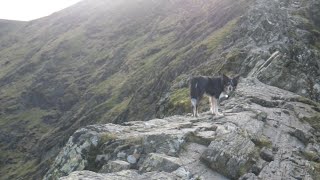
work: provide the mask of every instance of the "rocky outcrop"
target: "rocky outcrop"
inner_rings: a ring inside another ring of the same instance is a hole
[[[320,156],[320,130],[319,122],[313,119],[320,114],[319,104],[287,91],[261,83],[258,79],[251,79],[242,79],[234,95],[229,100],[222,102],[224,116],[215,117],[208,113],[204,113],[198,118],[188,116],[175,116],[147,121],[126,122],[121,125],[109,124],[92,125],[78,130],[70,138],[66,145],[60,153],[44,179],[162,179],[279,179],[319,179]]]
[[[314,18],[320,12],[319,7],[319,3],[314,0],[307,1],[299,0],[271,0],[267,1],[261,0],[255,0],[245,15],[240,18],[239,23],[230,37],[227,41],[224,51],[226,55],[222,56],[228,60],[224,66],[225,70],[244,75],[250,74],[262,65],[270,60],[269,56],[274,55],[271,59],[260,72],[256,74],[257,78],[264,83],[284,89],[312,99],[316,101],[320,101],[320,64],[319,27],[319,21]]]
[[[212,141],[208,147],[203,153],[201,157],[211,168],[221,173],[230,178],[235,179],[239,177],[243,172],[247,172],[252,167],[256,151],[254,143],[250,139],[246,131],[241,131],[243,130],[234,126],[226,126],[229,128],[234,129],[229,133],[218,136]]]

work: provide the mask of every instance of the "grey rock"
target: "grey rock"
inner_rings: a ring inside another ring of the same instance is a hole
[[[127,161],[131,164],[135,164],[137,162],[137,158],[135,156],[131,155],[130,154],[127,158]]]
[[[293,159],[287,158],[289,159],[281,159],[275,158],[275,160],[271,162],[266,166],[263,169],[260,173],[258,177],[262,179],[282,179],[283,177],[287,177],[287,178],[291,177],[297,179],[305,179],[309,180],[313,179],[311,174],[310,173],[309,169],[303,161],[304,160]]]
[[[212,141],[207,150],[203,153],[201,157],[204,161],[206,163],[214,170],[221,173],[230,178],[235,179],[241,177],[241,171],[248,171],[254,163],[253,162],[253,155],[255,152],[255,146],[253,142],[247,137],[246,138],[245,132],[235,130],[235,131],[229,133],[221,137],[217,137],[216,141]]]
[[[314,85],[313,88],[314,90],[315,88],[316,92],[320,93],[320,83],[319,85],[318,83]]]
[[[116,172],[124,170],[126,170],[130,169],[130,163],[124,161],[118,160],[114,160],[116,161],[110,161],[105,165],[103,165],[101,169],[100,168],[99,173],[109,173]]]
[[[125,158],[126,157],[126,153],[123,152],[119,152],[117,155],[118,158]]]
[[[74,172],[73,172],[69,175],[68,176],[59,178],[59,180],[88,180],[92,179],[97,180],[104,180],[108,179],[102,174],[99,174],[94,172],[88,171],[76,171]]]
[[[258,180],[258,178],[255,174],[251,173],[246,173],[248,174],[245,174],[238,179],[240,180]]]
[[[82,128],[74,133],[70,138],[65,147],[56,158],[53,167],[57,166],[60,168],[54,168],[50,169],[44,179],[55,179],[55,177],[59,177],[65,175],[67,175],[73,171],[82,170],[87,166],[88,162],[87,158],[89,154],[90,150],[97,146],[97,141],[101,140],[99,135],[98,137],[98,132],[89,128]]]
[[[162,133],[164,134],[159,134],[147,136],[143,139],[143,145],[145,145],[144,150],[147,154],[148,153],[154,152],[167,154],[173,156],[177,156],[180,150],[182,144],[183,145],[185,142],[185,137],[180,135],[170,134],[166,134]],[[180,128],[180,125],[179,127],[176,128]]]
[[[141,166],[140,165],[139,171],[142,172],[159,171],[172,172],[178,169],[181,165],[180,159],[178,158],[172,157],[162,154],[150,153],[146,158]]]
[[[305,144],[308,144],[309,140],[310,140],[311,136],[309,133],[305,132],[301,131],[303,130],[297,129],[295,129],[292,131],[288,133],[295,137],[301,141]]]
[[[89,171],[76,171],[65,177],[62,177],[58,179],[61,180],[134,180],[148,180],[146,179],[155,180],[163,179],[170,180],[176,180],[179,178],[173,174],[168,173],[164,172],[151,172],[143,174],[139,174],[137,171],[133,170],[125,170],[118,172],[105,174],[101,174]]]
[[[110,156],[111,155],[108,154],[104,155],[97,155],[96,157],[96,161],[95,159],[96,162],[107,161],[109,160]]]
[[[257,117],[258,120],[265,122],[267,118],[267,113],[263,112],[262,112],[258,114]]]
[[[217,172],[212,170],[212,169],[202,162],[200,157],[207,148],[207,146],[203,145],[193,142],[191,142],[186,145],[180,155],[179,158],[181,160],[182,166],[172,173],[174,173],[178,176],[181,177],[179,172],[179,174],[176,173],[181,169],[185,169],[183,170],[188,172],[187,173],[192,175],[193,179],[203,179],[228,180],[228,178],[224,177],[224,176]]]
[[[179,167],[178,169],[172,172],[174,174],[178,177],[182,179],[191,179],[192,174],[183,167]]]
[[[320,83],[319,58],[319,47],[310,47],[310,44],[315,44],[316,40],[319,33],[313,33],[314,29],[318,29],[319,18],[316,18],[319,13],[319,3],[314,0],[305,2],[300,1],[274,0],[267,1],[257,0],[252,3],[253,5],[241,19],[238,27],[230,38],[231,45],[221,54],[242,50],[247,52],[246,56],[239,58],[238,62],[226,62],[225,69],[231,69],[236,73],[244,74],[244,76],[250,76],[259,69],[259,73],[256,74],[259,80],[267,84],[281,88],[318,101],[320,100],[320,94],[316,85]],[[261,68],[261,65],[269,59],[270,55],[278,51],[278,56],[273,57],[271,61]],[[307,12],[311,14],[310,18],[301,12]],[[220,58],[218,55],[214,58]]]
[[[274,156],[272,151],[270,149],[264,148],[263,148],[260,153],[261,158],[264,160],[268,162],[270,162],[274,160]]]
[[[261,171],[261,170],[269,163],[263,160],[264,159],[260,159],[252,166],[251,170],[253,174],[258,175],[259,175]]]

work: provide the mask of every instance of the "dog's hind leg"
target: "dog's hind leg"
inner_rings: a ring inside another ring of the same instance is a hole
[[[193,98],[191,98],[191,102],[193,111],[193,116],[196,117],[198,116],[198,104],[197,99]]]
[[[195,117],[196,117],[200,116],[198,114],[198,104],[196,107],[196,111],[195,109],[196,113]]]

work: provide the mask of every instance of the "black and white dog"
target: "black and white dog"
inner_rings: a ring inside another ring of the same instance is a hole
[[[211,108],[210,107],[212,114],[219,116],[224,115],[218,112],[218,102],[220,98],[228,98],[230,93],[235,90],[236,87],[238,82],[239,76],[233,77],[235,78],[230,78],[225,75],[220,76],[222,77],[215,77],[199,76],[191,78],[190,83],[190,92],[191,102],[193,110],[193,114],[196,118],[198,115],[198,106],[200,101],[204,94],[207,94],[209,97]]]

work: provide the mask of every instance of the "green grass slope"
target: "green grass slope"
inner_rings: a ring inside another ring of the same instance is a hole
[[[244,13],[249,1],[216,0],[186,1],[178,0],[170,1],[166,0],[152,1],[147,0],[123,1],[113,1],[94,0],[83,1],[72,7],[44,18],[24,23],[15,28],[15,33],[9,33],[9,28],[0,28],[1,47],[0,52],[0,155],[0,175],[3,179],[30,178],[40,178],[45,172],[62,145],[76,129],[87,124],[112,122],[119,123],[132,120],[145,120],[157,115],[157,105],[163,95],[171,86],[175,79],[207,61],[225,39],[231,32],[240,16]],[[176,93],[178,102],[171,102],[172,110],[166,114],[174,113],[188,105],[184,99],[181,103],[179,92],[185,93],[185,89]]]

